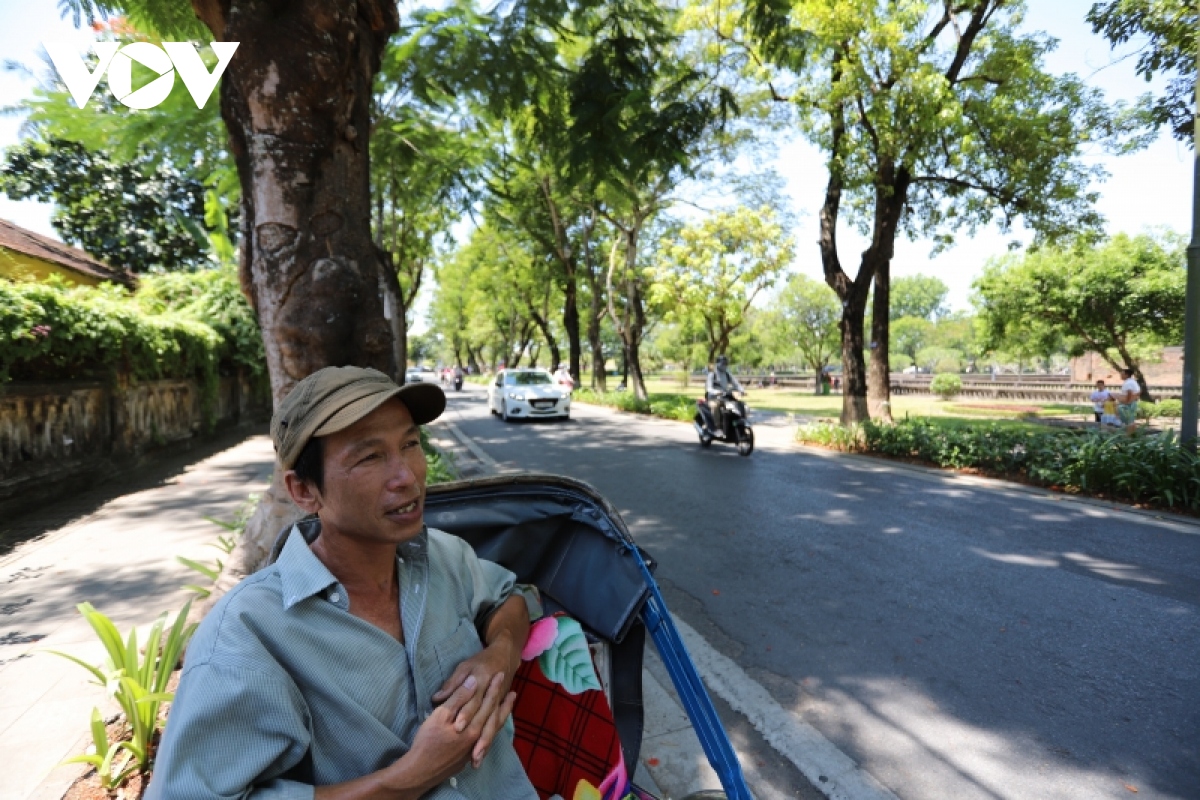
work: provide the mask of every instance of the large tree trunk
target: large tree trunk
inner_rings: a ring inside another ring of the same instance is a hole
[[[274,403],[278,404],[299,380],[323,366],[355,364],[394,373],[392,336],[381,299],[382,267],[371,238],[368,147],[372,85],[387,38],[400,26],[396,6],[388,0],[302,0],[284,5],[266,0],[192,0],[195,11],[217,40],[243,42],[221,82],[221,108],[242,189],[240,279],[260,321]],[[275,477],[272,488],[266,492],[220,582],[226,587],[259,567],[274,535],[299,514]]]
[[[836,229],[843,187],[843,180],[838,162],[841,143],[845,135],[844,110],[838,105],[831,115],[832,152],[834,157],[829,160],[829,178],[820,215],[819,243],[825,280],[842,302],[842,315],[839,325],[841,337],[843,372],[843,405],[841,420],[843,425],[855,424],[869,420],[867,398],[866,371],[863,353],[863,328],[867,294],[873,276],[868,271],[869,264],[864,259],[854,280],[850,279],[841,266],[837,245]],[[836,67],[831,78],[835,86],[840,79],[840,72]]]
[[[640,221],[626,233],[625,272],[627,321],[625,326],[627,338],[627,366],[629,373],[627,387],[632,389],[637,400],[647,400],[648,396],[640,363],[640,345],[645,329],[645,312],[640,281],[636,273],[640,226]]]
[[[869,347],[868,402],[869,412],[872,418],[890,423],[893,419],[890,404],[889,323],[890,295],[890,259],[878,259],[874,271],[874,289],[872,301],[872,327]]]
[[[842,386],[843,396],[843,409],[841,420],[843,424],[854,424],[869,420],[867,397],[866,367],[863,354],[863,340],[866,292],[854,291],[843,302],[843,312],[839,326],[841,332],[843,372]]]
[[[875,289],[873,301],[870,376],[868,383],[870,413],[877,418],[890,423],[892,419],[890,400],[889,331],[890,305],[890,266],[900,219],[905,206],[911,176],[907,168],[885,159],[878,166],[878,183],[876,189],[872,245],[864,254],[860,273],[865,271],[873,275]]]
[[[563,321],[568,340],[569,360],[569,371],[576,385],[581,386],[581,358],[580,317],[578,307],[578,281],[576,268],[573,259],[564,284],[564,310]]]

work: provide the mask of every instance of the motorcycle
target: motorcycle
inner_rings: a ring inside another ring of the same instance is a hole
[[[714,440],[736,444],[739,455],[748,457],[754,449],[754,437],[752,427],[749,422],[744,402],[736,398],[732,392],[727,392],[720,399],[722,425],[718,428],[706,398],[697,399],[697,411],[693,420],[701,447],[709,447]]]
[[[462,390],[464,380],[464,376],[462,374],[456,373],[453,378],[453,385],[456,392]]]

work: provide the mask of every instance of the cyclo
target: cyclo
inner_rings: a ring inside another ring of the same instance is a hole
[[[521,474],[472,479],[429,486],[425,507],[427,524],[465,539],[481,557],[498,563],[515,573],[518,581],[536,586],[548,611],[561,611],[581,624],[594,653],[593,659],[608,700],[624,760],[631,776],[638,762],[643,729],[642,656],[647,633],[656,647],[723,791],[700,792],[691,798],[752,798],[725,730],[677,630],[653,576],[655,561],[634,542],[619,512],[590,486],[575,480],[555,475]],[[655,795],[633,786],[635,796],[654,799]]]

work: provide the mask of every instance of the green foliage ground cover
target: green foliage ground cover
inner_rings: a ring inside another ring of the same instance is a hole
[[[647,400],[639,400],[630,392],[596,392],[587,388],[573,391],[573,399],[580,402],[606,406],[629,412],[644,414],[681,421],[691,421],[695,412],[695,399],[690,395],[666,392],[650,393]]]
[[[797,440],[844,451],[874,454],[919,461],[943,467],[975,470],[991,475],[1133,503],[1194,512],[1200,511],[1200,456],[1182,446],[1173,432],[1128,436],[1097,431],[1038,431],[997,424],[946,424],[954,421],[918,419],[885,426],[871,422],[848,428],[824,422],[800,427]]]

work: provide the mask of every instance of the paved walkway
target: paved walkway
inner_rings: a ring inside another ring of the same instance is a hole
[[[120,496],[79,519],[63,523],[61,509],[77,504],[74,497],[41,517],[1,525],[9,533],[20,524],[24,533],[44,531],[40,539],[26,542],[0,558],[0,749],[5,767],[0,782],[0,800],[57,800],[83,768],[56,766],[85,747],[92,708],[98,705],[108,715],[104,692],[81,667],[43,651],[60,650],[97,663],[103,660],[102,647],[74,606],[86,600],[111,618],[124,634],[132,625],[149,626],[161,612],[179,610],[191,595],[179,587],[200,577],[177,561],[176,555],[211,562],[220,552],[208,546],[224,531],[204,518],[231,519],[250,493],[265,489],[274,458],[268,437],[258,434],[189,466],[159,471],[159,481],[148,481],[146,470],[131,480],[140,490]]]

